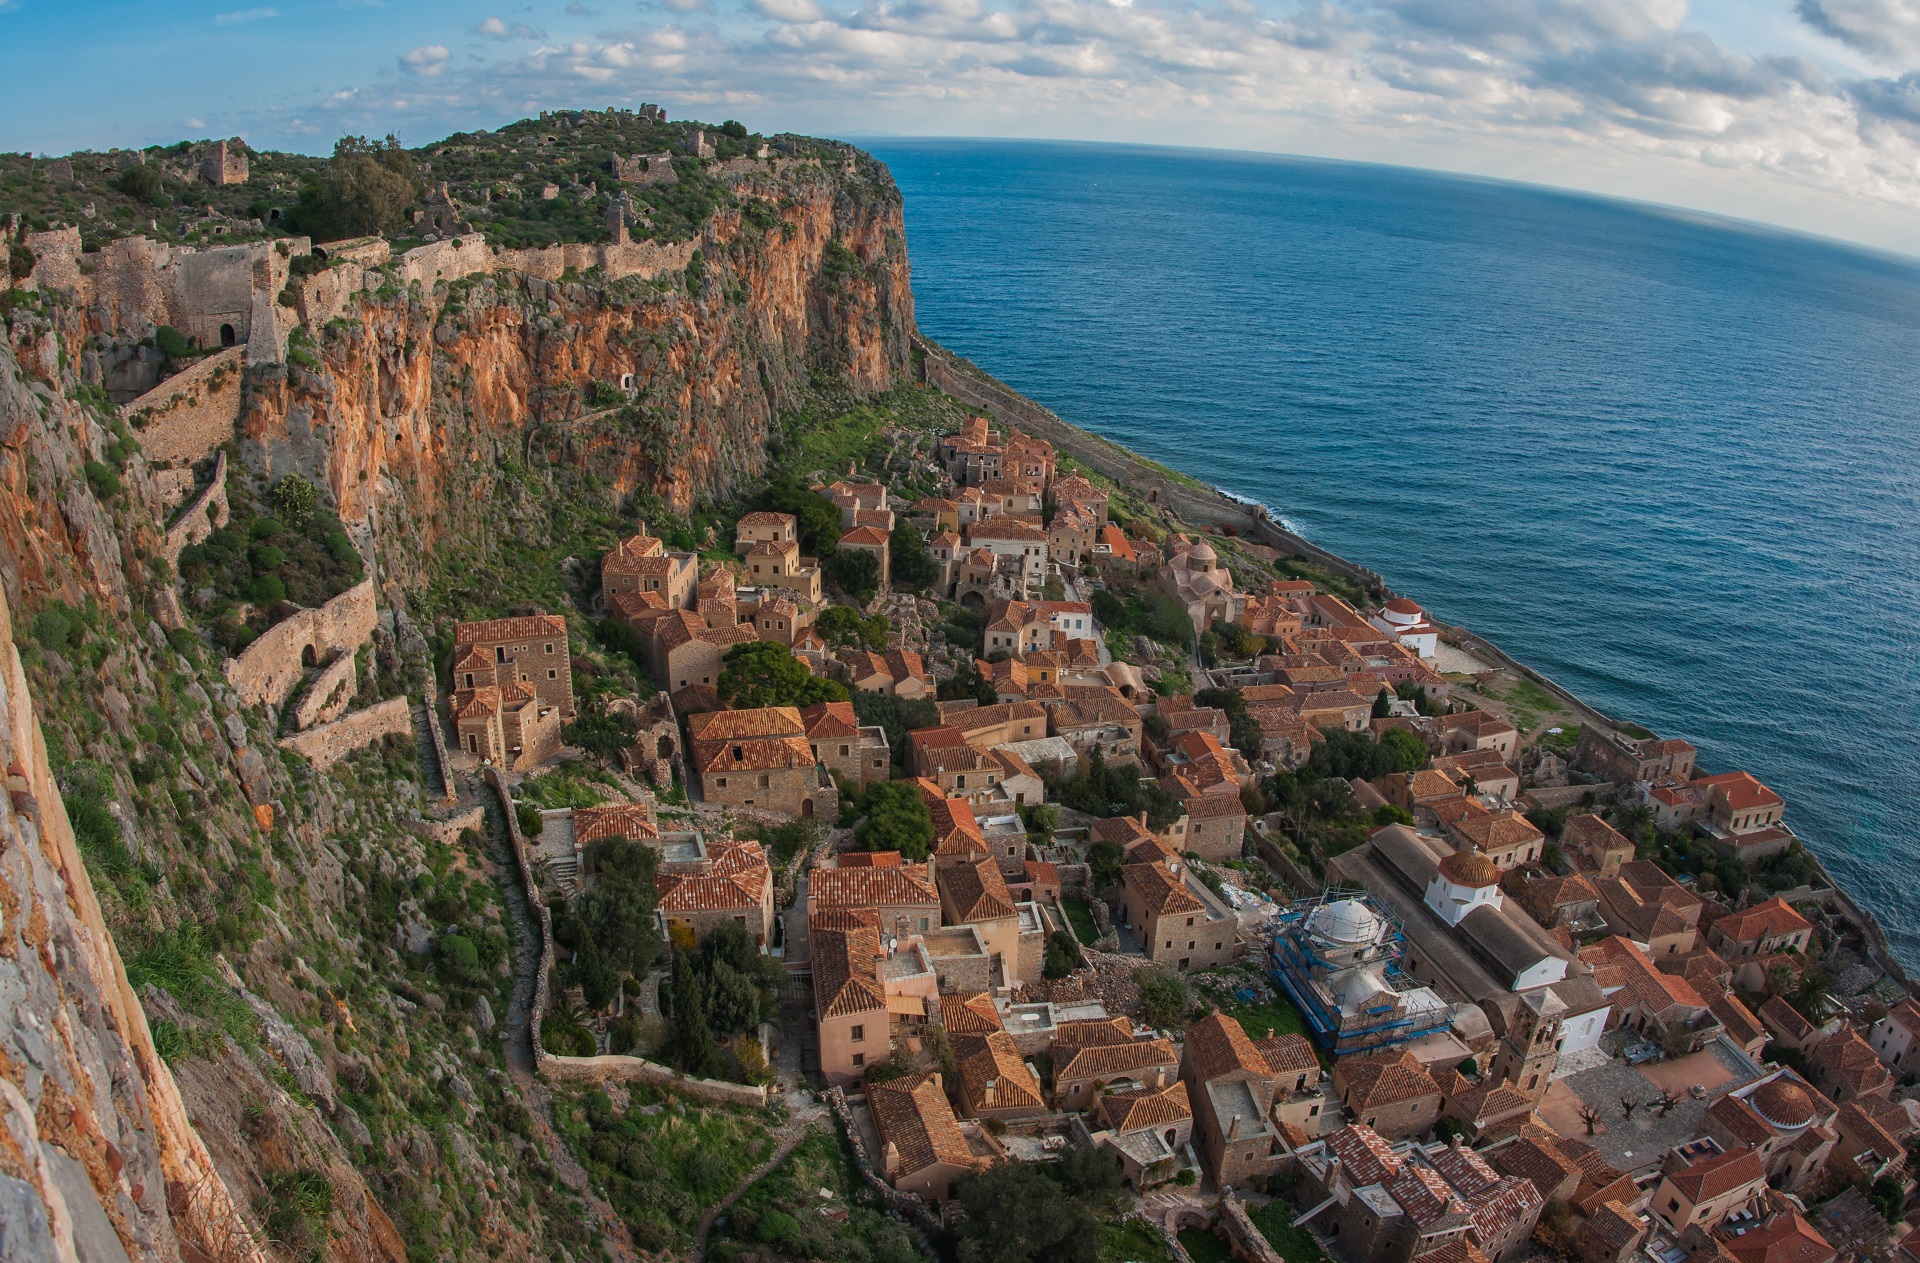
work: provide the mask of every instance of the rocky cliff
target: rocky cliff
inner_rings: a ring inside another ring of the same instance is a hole
[[[0,827],[0,1258],[318,1259],[587,1258],[610,1220],[549,1126],[542,1095],[504,1040],[518,916],[496,836],[440,828],[426,817],[417,743],[391,736],[320,773],[278,744],[280,717],[229,689],[217,650],[162,557],[165,488],[96,379],[148,331],[109,320],[84,294],[47,288],[9,303],[0,370],[0,741],[10,790]],[[868,162],[750,174],[674,267],[616,276],[568,267],[549,277],[500,266],[428,281],[374,268],[324,316],[299,321],[306,293],[288,293],[285,358],[249,354],[232,451],[237,488],[300,471],[317,483],[381,586],[380,623],[353,674],[361,704],[419,693],[430,634],[408,611],[446,605],[434,577],[505,536],[540,532],[570,494],[598,498],[596,512],[685,511],[754,477],[794,402],[810,390],[883,391],[908,372],[912,309],[899,200],[882,168]],[[479,967],[451,968],[433,945],[455,934],[474,945]]]

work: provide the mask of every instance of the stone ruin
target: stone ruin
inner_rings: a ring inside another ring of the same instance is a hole
[[[610,165],[615,176],[622,183],[642,185],[664,185],[678,183],[678,177],[672,166],[673,155],[668,151],[654,154],[643,154],[628,158],[614,157]]]
[[[219,186],[245,184],[249,178],[247,149],[239,137],[194,146],[189,152],[189,159],[197,164],[196,172],[199,179],[208,184]]]
[[[414,224],[425,232],[445,237],[473,233],[475,229],[472,223],[462,218],[460,209],[451,197],[447,181],[440,181],[426,200],[423,208],[414,212]]]
[[[662,690],[643,705],[630,698],[617,699],[608,704],[609,714],[625,714],[635,719],[637,731],[633,744],[621,751],[620,758],[624,769],[631,775],[645,775],[657,789],[664,792],[673,785],[676,772],[682,768],[679,727],[669,695]]]

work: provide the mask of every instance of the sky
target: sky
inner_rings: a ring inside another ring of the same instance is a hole
[[[340,134],[397,134],[410,145],[552,109],[663,104],[671,116],[846,138],[903,135],[1076,139],[1239,149],[1391,163],[1534,182],[1734,216],[1920,255],[1920,0],[1072,0],[547,0],[509,5],[448,0],[0,0],[0,46],[10,49],[0,149],[51,154],[238,134],[254,146],[326,153]]]

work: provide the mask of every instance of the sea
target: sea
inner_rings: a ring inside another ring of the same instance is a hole
[[[1909,971],[1920,957],[1920,261],[1701,214],[1538,187],[1401,168],[1231,152],[1085,144],[889,139],[869,142],[903,190],[918,321],[928,334],[1076,424],[1268,508],[1307,538],[1377,572],[1440,619],[1469,627],[1615,717],[1696,743],[1706,771],[1746,768],[1787,798],[1789,821],[1844,887],[1877,916]]]

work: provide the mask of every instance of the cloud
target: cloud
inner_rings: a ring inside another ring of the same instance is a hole
[[[750,0],[753,10],[762,16],[776,21],[786,23],[815,21],[822,17],[822,11],[813,0]]]
[[[593,9],[578,0],[571,0],[564,10],[569,16],[584,17],[599,16],[599,10]]]
[[[1884,60],[1910,64],[1920,57],[1920,0],[1797,0],[1794,11],[1812,28],[1859,51]]]
[[[202,119],[195,117],[190,117],[183,120],[183,126],[187,129],[193,131],[200,131],[205,129],[207,125]]]
[[[427,45],[413,48],[399,58],[403,71],[416,76],[429,78],[439,76],[450,58],[450,50],[441,45]]]
[[[528,25],[518,22],[509,24],[497,16],[489,16],[476,26],[475,33],[486,39],[536,41],[545,40],[545,34]]]
[[[213,20],[216,25],[236,25],[276,18],[280,15],[276,8],[263,7],[245,10],[228,12],[215,15]]]

